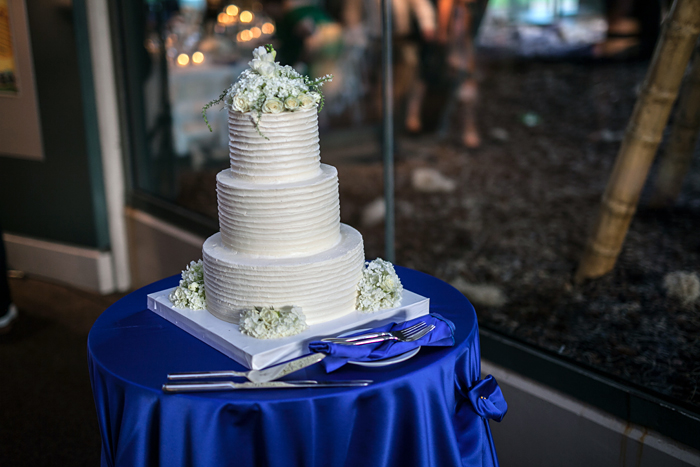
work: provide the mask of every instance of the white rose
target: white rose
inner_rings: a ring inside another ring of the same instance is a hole
[[[291,111],[297,110],[299,107],[299,100],[298,100],[294,97],[289,97],[285,99],[284,104],[285,108]]]
[[[269,113],[276,114],[281,112],[284,110],[284,106],[283,102],[279,99],[275,98],[268,98],[264,103],[261,110],[265,113]]]
[[[392,277],[388,276],[384,278],[382,286],[383,289],[391,292],[395,288],[395,284]]]
[[[321,98],[321,97],[320,93],[316,92],[309,92],[308,95],[310,95],[313,99],[315,103],[316,103],[320,102]]]
[[[304,93],[299,96],[298,101],[299,99],[299,104],[302,109],[306,109],[312,107],[316,102],[312,96],[311,97],[308,93]]]
[[[250,110],[248,101],[242,95],[238,94],[233,97],[232,102],[232,106],[233,110],[238,111],[244,113]]]

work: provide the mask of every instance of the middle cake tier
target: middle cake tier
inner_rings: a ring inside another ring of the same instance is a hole
[[[238,252],[267,257],[295,257],[311,255],[327,250],[337,244],[340,238],[340,218],[337,170],[331,166],[322,164],[318,175],[310,179],[292,183],[262,185],[238,178],[228,169],[217,174],[217,192],[221,240],[224,246]]]

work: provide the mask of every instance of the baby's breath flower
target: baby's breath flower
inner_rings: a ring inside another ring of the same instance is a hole
[[[257,306],[251,309],[241,312],[239,322],[239,328],[242,333],[249,336],[260,339],[270,339],[286,337],[298,334],[307,329],[305,318],[300,307],[294,306],[284,306],[277,309],[272,307]]]
[[[378,258],[373,261],[367,263],[358,286],[357,309],[364,312],[371,312],[398,306],[401,302],[403,287],[399,278],[393,266],[390,262]]]
[[[182,272],[179,286],[170,294],[169,299],[177,308],[188,308],[194,310],[206,309],[206,301],[203,272],[203,264],[201,259],[197,262],[191,261],[189,266]]]
[[[314,103],[318,103],[321,99],[321,94],[317,92],[313,92],[313,91],[308,93],[311,98],[312,98]]]

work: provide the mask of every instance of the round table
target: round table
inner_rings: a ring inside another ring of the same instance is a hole
[[[506,412],[499,388],[491,376],[481,381],[478,329],[474,308],[460,292],[442,281],[414,270],[396,267],[405,288],[430,298],[430,310],[455,322],[455,347],[423,347],[417,355],[404,362],[376,369],[349,364],[327,375],[321,365],[313,365],[284,379],[373,379],[373,385],[359,388],[312,388],[238,391],[166,395],[160,390],[168,373],[195,370],[245,370],[242,366],[147,309],[145,295],[178,285],[179,275],[164,279],[132,293],[115,303],[97,319],[88,337],[89,369],[102,440],[102,466],[270,466],[275,467],[406,466],[498,466],[488,419],[500,420]]]

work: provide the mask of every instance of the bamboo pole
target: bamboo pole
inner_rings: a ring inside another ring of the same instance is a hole
[[[682,187],[683,180],[689,169],[700,130],[700,49],[696,48],[693,57],[689,73],[685,78],[680,92],[678,105],[674,113],[673,128],[666,148],[662,155],[662,159],[659,166],[659,172],[650,203],[651,207],[665,207],[673,204],[677,198]]]
[[[614,266],[633,216],[652,161],[660,143],[670,112],[696,41],[700,32],[700,0],[676,0],[665,22],[641,92],[635,106],[603,197],[596,224],[574,278],[575,282],[579,283],[586,279],[599,277],[610,271]]]

